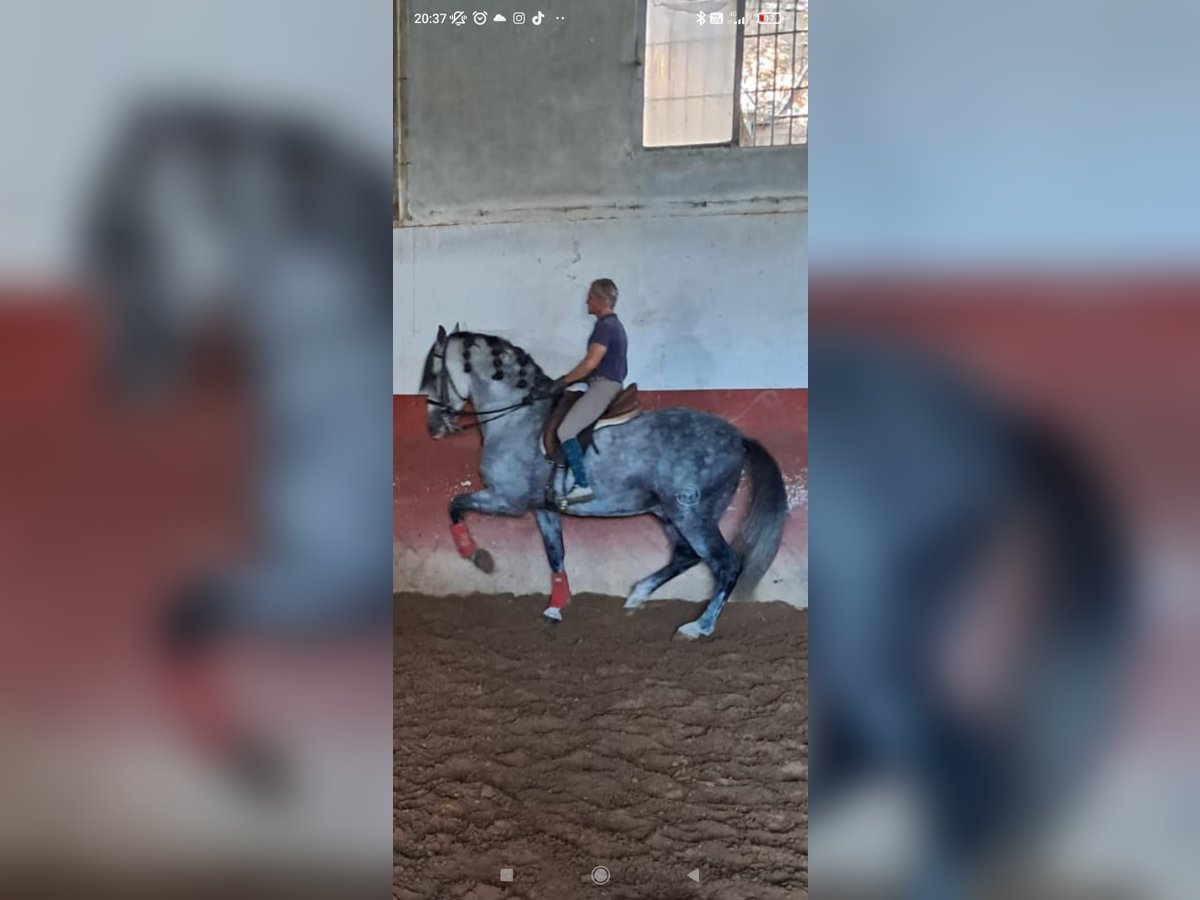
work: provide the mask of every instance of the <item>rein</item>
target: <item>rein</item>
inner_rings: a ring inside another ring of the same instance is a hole
[[[454,410],[452,404],[427,398],[427,403],[437,408],[450,411],[461,417],[468,415],[475,417],[475,422],[458,425],[459,429],[477,428],[500,418],[522,408],[532,405],[537,400],[546,398],[534,396],[531,390],[520,402],[503,407],[480,411]],[[443,367],[439,375],[441,386],[440,393],[444,398],[447,394],[447,383],[458,399],[465,404],[469,399],[460,393],[450,378],[444,364],[445,354],[433,353],[434,357],[443,360]]]

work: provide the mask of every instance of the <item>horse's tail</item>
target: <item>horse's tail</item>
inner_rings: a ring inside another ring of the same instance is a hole
[[[1119,622],[1121,632],[1128,622],[1121,621],[1129,587],[1128,563],[1123,537],[1117,525],[1113,504],[1099,477],[1058,436],[1042,430],[1027,427],[1020,446],[1021,458],[1045,526],[1058,539],[1053,546],[1059,557],[1057,569],[1054,573],[1065,612],[1076,615],[1078,621],[1092,624]]]
[[[748,597],[765,574],[775,557],[781,541],[788,505],[785,485],[778,464],[760,443],[750,438],[743,438],[751,491],[749,506],[732,546],[741,564],[741,572],[735,592],[738,597]]]
[[[1056,736],[1060,745],[1062,723],[1069,722],[1071,731],[1084,742],[1071,744],[1082,759],[1084,746],[1091,746],[1112,723],[1113,697],[1127,668],[1128,653],[1136,623],[1132,610],[1132,573],[1127,538],[1119,523],[1119,510],[1098,473],[1057,435],[1029,428],[1023,436],[1019,452],[1035,504],[1033,508],[1050,547],[1050,602],[1046,604],[1051,640],[1044,643],[1054,658],[1038,670],[1047,689],[1037,693],[1036,722],[1029,732]],[[1065,769],[1064,747],[1051,754],[1046,743],[1030,759],[1029,783],[1033,785],[1032,797],[1058,797],[1069,774],[1084,770],[1077,762]]]

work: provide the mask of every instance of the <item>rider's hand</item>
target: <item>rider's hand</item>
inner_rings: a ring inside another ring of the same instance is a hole
[[[568,383],[566,379],[562,377],[560,377],[553,382],[549,389],[550,396],[556,396],[562,393],[567,389]]]

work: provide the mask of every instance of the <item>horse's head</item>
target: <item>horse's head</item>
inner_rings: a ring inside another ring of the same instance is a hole
[[[461,430],[457,419],[470,396],[470,378],[464,367],[463,357],[457,350],[457,342],[445,331],[444,327],[439,326],[437,337],[426,358],[420,389],[427,402],[427,430],[431,437],[438,439]]]
[[[200,102],[150,105],[137,112],[121,133],[106,168],[97,179],[82,233],[81,262],[102,308],[110,341],[106,360],[116,389],[129,396],[149,396],[172,386],[181,373],[183,358],[201,335],[233,313],[233,298],[242,288],[236,269],[233,234],[249,226],[247,210],[224,202],[222,190],[232,173],[243,171],[252,160],[254,128],[234,111]]]

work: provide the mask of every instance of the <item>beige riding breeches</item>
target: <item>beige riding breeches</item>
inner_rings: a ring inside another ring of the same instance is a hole
[[[618,382],[599,377],[591,380],[584,395],[575,403],[557,429],[557,435],[560,441],[565,441],[575,437],[584,429],[598,420],[609,405],[624,387]]]

